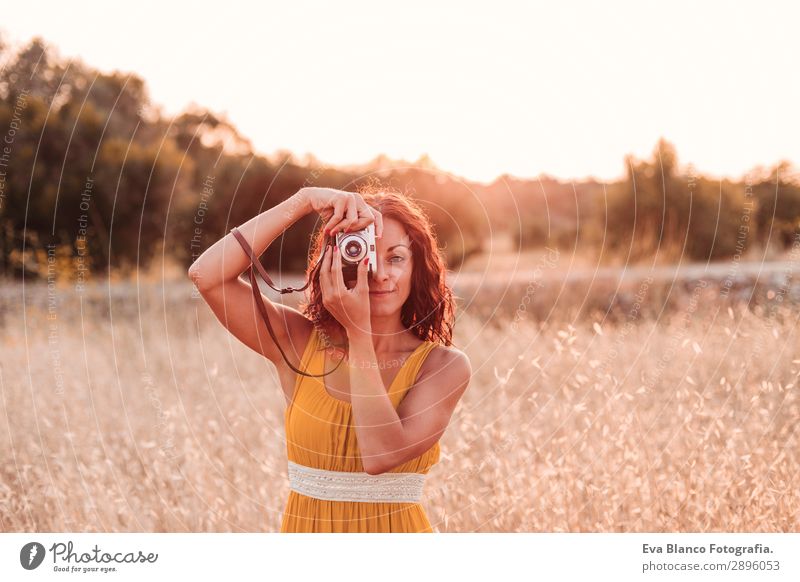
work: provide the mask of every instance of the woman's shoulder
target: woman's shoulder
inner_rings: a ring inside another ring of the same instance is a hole
[[[435,342],[424,362],[421,371],[422,373],[445,374],[456,379],[470,378],[472,374],[472,369],[470,361],[466,353],[452,345],[448,346]]]
[[[314,322],[308,318],[303,316],[288,322],[287,326],[289,330],[289,338],[290,344],[285,351],[294,360],[293,364],[298,367],[302,364],[301,359],[307,349],[311,349],[312,341],[317,351],[326,350],[333,350],[334,345],[331,336],[323,325]]]
[[[324,324],[314,322],[310,319],[304,316],[301,320],[296,321],[292,329],[292,341],[295,346],[301,350],[313,339],[318,349],[339,348],[344,345],[341,337],[327,328]]]

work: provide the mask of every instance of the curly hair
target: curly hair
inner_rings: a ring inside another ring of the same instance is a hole
[[[374,185],[358,187],[358,192],[367,204],[382,213],[383,218],[395,219],[402,224],[410,239],[413,259],[412,284],[409,296],[401,308],[401,323],[420,339],[432,341],[448,346],[452,345],[452,340],[455,317],[455,299],[451,289],[446,285],[446,268],[444,259],[439,250],[438,243],[429,218],[417,202],[405,194]],[[311,259],[308,263],[306,279],[311,278],[309,300],[300,306],[303,314],[310,319],[317,329],[321,329],[328,333],[335,330],[343,337],[347,337],[344,327],[333,317],[323,304],[318,270],[312,270],[325,244],[326,237],[321,227],[313,236]]]

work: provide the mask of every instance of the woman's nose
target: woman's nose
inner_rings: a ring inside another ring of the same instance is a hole
[[[374,277],[376,281],[383,281],[387,278],[388,274],[387,270],[381,260],[377,260],[377,269],[375,273],[374,272]]]

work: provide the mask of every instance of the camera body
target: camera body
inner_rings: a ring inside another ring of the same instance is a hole
[[[340,232],[336,234],[336,243],[341,257],[343,277],[345,282],[357,280],[357,274],[358,264],[366,258],[368,259],[368,273],[373,274],[377,268],[377,257],[375,237],[374,222],[361,230],[350,232]]]

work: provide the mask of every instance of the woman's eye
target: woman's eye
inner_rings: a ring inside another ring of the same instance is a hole
[[[399,256],[394,256],[390,258],[390,261],[394,261],[396,259],[400,259],[397,261],[394,262],[399,262],[403,260],[403,257]]]

